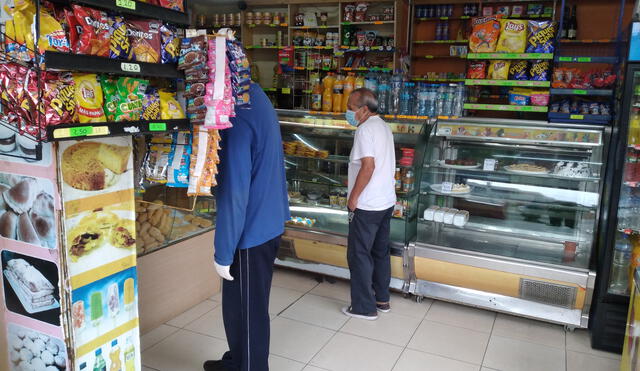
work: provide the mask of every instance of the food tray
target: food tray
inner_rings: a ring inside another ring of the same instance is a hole
[[[442,184],[431,184],[430,186],[433,191],[444,194],[455,195],[463,195],[470,194],[471,192],[471,186],[469,186],[469,190],[465,192],[444,192],[442,189]]]
[[[505,165],[504,170],[509,173],[527,175],[540,175],[549,174],[549,170],[537,172],[538,171],[529,171],[514,169],[511,168],[511,166],[506,166]]]
[[[481,164],[477,163],[476,165],[454,165],[446,164],[445,161],[441,160],[439,162],[438,160],[438,165],[442,167],[450,168],[455,169],[477,169],[481,167]]]

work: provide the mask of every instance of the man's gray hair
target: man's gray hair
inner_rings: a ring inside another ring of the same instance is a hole
[[[367,88],[360,88],[354,90],[351,94],[356,94],[356,98],[355,105],[359,108],[366,106],[371,113],[377,113],[379,106],[377,95],[371,90]]]

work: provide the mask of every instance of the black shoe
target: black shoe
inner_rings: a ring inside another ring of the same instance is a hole
[[[376,303],[376,306],[378,311],[383,313],[387,313],[390,312],[391,309],[390,304],[389,302],[385,303]]]
[[[341,310],[345,315],[356,318],[368,320],[377,320],[378,317],[377,312],[369,314],[362,314],[354,313],[352,309],[352,307],[345,307]]]
[[[203,367],[204,371],[232,371],[231,369],[226,367],[225,364],[226,362],[223,360],[209,360],[204,362]]]

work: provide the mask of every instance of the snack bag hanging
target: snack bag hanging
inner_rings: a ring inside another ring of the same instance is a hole
[[[104,122],[106,119],[103,107],[103,96],[101,87],[96,74],[74,74],[73,79],[76,87],[75,91],[76,107],[80,123]]]
[[[496,49],[497,52],[516,53],[523,53],[525,50],[527,42],[527,21],[521,20],[504,19],[500,20],[501,26],[501,30],[500,35]]]
[[[473,28],[469,40],[469,45],[470,51],[475,53],[480,52],[495,52],[500,32],[500,16],[489,16],[487,17],[482,17],[474,18],[472,22]]]

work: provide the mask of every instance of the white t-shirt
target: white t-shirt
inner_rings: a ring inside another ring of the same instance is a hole
[[[373,157],[375,162],[375,169],[370,181],[361,194],[357,204],[358,209],[373,211],[385,210],[395,205],[396,201],[395,184],[395,150],[392,132],[387,123],[378,116],[373,116],[357,127],[354,143],[350,156],[348,175],[348,190],[350,195],[355,184],[357,176],[361,168],[361,159],[365,157]]]

